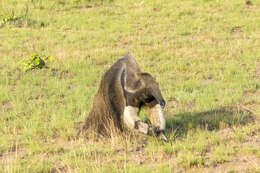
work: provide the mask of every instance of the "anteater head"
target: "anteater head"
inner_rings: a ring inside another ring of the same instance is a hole
[[[160,104],[162,108],[164,107],[166,103],[163,97],[159,88],[159,86],[155,79],[149,73],[143,72],[136,72],[127,71],[127,70],[123,72],[124,81],[123,84],[125,91],[132,94],[142,103],[147,104],[151,103]]]

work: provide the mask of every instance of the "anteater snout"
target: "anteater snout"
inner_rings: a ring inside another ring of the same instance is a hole
[[[161,107],[164,108],[166,103],[164,99],[161,99],[160,102]]]

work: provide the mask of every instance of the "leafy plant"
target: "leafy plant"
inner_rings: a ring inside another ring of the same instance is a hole
[[[46,63],[49,62],[53,61],[53,57],[52,56],[48,56],[37,54],[33,54],[29,57],[25,58],[22,60],[23,68],[24,71],[27,71],[35,69],[43,69],[41,68],[46,67]]]
[[[19,17],[13,14],[8,16],[7,16],[3,18],[0,22],[0,26],[6,25],[5,24],[10,22],[14,22],[20,19]]]

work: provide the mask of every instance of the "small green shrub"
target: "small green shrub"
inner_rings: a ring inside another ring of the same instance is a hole
[[[5,17],[1,20],[0,21],[0,26],[2,26],[6,24],[7,23],[15,22],[16,21],[20,19],[21,18],[13,14]]]
[[[33,54],[29,57],[25,58],[22,60],[23,68],[24,71],[27,71],[35,69],[41,69],[46,66],[47,61],[48,62],[50,62],[54,59],[53,58],[52,56],[48,56],[37,54]]]

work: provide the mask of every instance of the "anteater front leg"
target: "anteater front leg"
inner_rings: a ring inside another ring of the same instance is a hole
[[[147,134],[148,134],[149,127],[148,124],[141,122],[141,121],[139,117],[138,118],[139,108],[131,106],[126,106],[124,110],[123,120],[126,126],[130,129],[135,129],[142,133]]]
[[[151,123],[154,128],[154,132],[158,135],[162,137],[161,138],[165,141],[167,141],[167,139],[164,134],[165,133],[166,123],[166,119],[162,108],[161,105],[157,104],[155,106],[149,107],[150,115],[150,119]]]
[[[154,105],[156,106],[150,107],[149,112],[150,110],[150,120],[152,125],[159,128],[159,130],[165,131],[163,130],[165,130],[166,122],[164,113],[162,107],[158,104]]]

